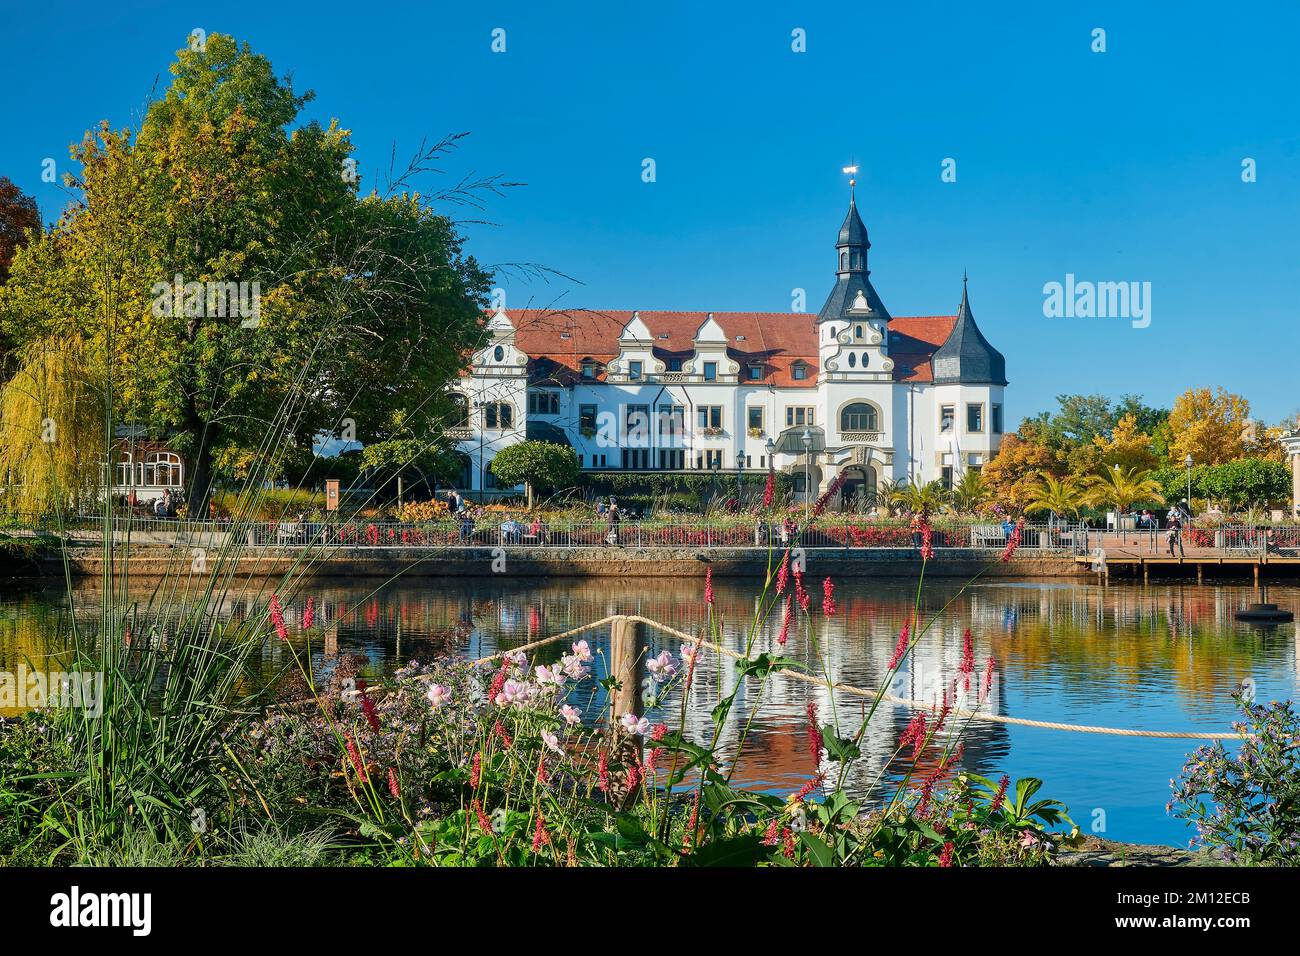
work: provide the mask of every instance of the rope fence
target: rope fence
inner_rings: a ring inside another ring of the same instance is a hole
[[[1233,732],[1204,732],[1160,731],[1073,724],[1013,717],[954,707],[949,713],[971,719],[1005,724],[1071,732],[1114,736],[1168,739],[1218,740],[1240,740],[1251,736]],[[643,625],[684,642],[709,649],[737,660],[746,660],[745,655],[703,638],[677,629],[658,621],[637,615],[612,615],[577,627],[475,660],[474,664],[481,664],[511,654],[528,651],[577,636],[620,621]],[[813,675],[791,670],[781,670],[781,674],[794,680],[825,687],[836,692],[873,699],[879,696],[885,701],[914,709],[933,710],[933,703],[906,698],[841,683],[828,681]]]

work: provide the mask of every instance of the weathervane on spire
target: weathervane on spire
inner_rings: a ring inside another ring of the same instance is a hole
[[[849,182],[851,194],[851,201],[854,199],[854,189],[856,182],[856,175],[858,172],[858,167],[856,164],[847,166],[842,169],[843,173],[850,176]]]

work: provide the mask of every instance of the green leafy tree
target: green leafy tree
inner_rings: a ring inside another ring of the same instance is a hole
[[[982,470],[982,476],[992,490],[995,500],[1014,512],[1021,512],[1030,500],[1044,473],[1062,478],[1066,473],[1065,455],[1042,442],[1024,435],[1006,435],[998,452]],[[1028,430],[1031,435],[1036,432],[1032,425]]]
[[[19,342],[85,333],[90,357],[104,369],[114,419],[144,423],[150,432],[167,435],[190,458],[191,502],[198,511],[211,483],[215,454],[231,447],[244,449],[271,471],[279,450],[309,447],[318,433],[352,430],[363,444],[382,441],[396,409],[435,421],[446,413],[441,393],[481,334],[480,318],[490,278],[463,251],[454,224],[398,181],[401,192],[360,196],[358,178],[350,173],[351,137],[336,123],[303,122],[300,112],[311,97],[275,75],[269,61],[227,36],[211,35],[204,50],[180,50],[166,95],[151,104],[137,133],[102,125],[74,149],[82,200],[66,212],[53,231],[19,251],[0,297],[0,327]],[[246,283],[238,308],[229,300]]]
[[[0,286],[8,279],[10,265],[18,247],[25,243],[30,233],[40,231],[41,223],[37,204],[34,198],[25,194],[8,177],[0,177]]]
[[[522,484],[526,486],[528,506],[531,510],[536,492],[562,490],[573,485],[578,481],[579,470],[576,455],[570,446],[544,441],[525,441],[507,446],[496,453],[489,466],[500,484],[508,487]]]

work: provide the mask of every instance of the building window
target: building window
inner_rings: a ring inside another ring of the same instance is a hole
[[[786,409],[786,427],[803,426],[811,426],[815,424],[815,409],[811,406],[791,406]]]
[[[651,454],[649,448],[623,448],[621,452],[622,470],[648,470],[650,466]]]
[[[969,403],[966,408],[967,420],[966,430],[970,433],[978,433],[983,432],[984,428],[983,415],[983,405],[976,403]]]
[[[792,379],[798,381],[806,380],[807,376],[807,367],[805,363],[801,362],[795,362],[792,367]]]
[[[589,358],[584,358],[580,364],[582,378],[591,379],[595,379],[595,361]]]
[[[855,326],[854,335],[856,339],[861,339],[863,336],[863,326],[859,324]]]
[[[850,353],[848,357],[848,364],[850,368],[856,367],[856,353]]]
[[[952,466],[943,466],[941,470],[941,477],[942,487],[947,490],[951,490],[953,486],[953,470]]]
[[[991,434],[1003,434],[1003,428],[1002,405],[994,403],[991,407]]]
[[[513,430],[513,406],[504,402],[494,402],[484,405],[485,428],[497,430]]]
[[[449,396],[451,407],[449,415],[448,427],[469,427],[469,406],[467,396],[458,392],[452,392]]]
[[[764,409],[760,406],[752,406],[747,408],[747,426],[750,431],[761,433],[764,427]]]
[[[752,381],[760,380],[762,376],[762,366],[759,364],[751,364],[748,366],[749,378]]]
[[[628,364],[628,378],[632,381],[639,381],[642,377],[643,362],[639,360],[630,360]]]
[[[684,416],[684,407],[679,405],[669,405],[658,406],[659,430],[661,442],[671,445],[680,440],[685,435]]]
[[[942,405],[940,411],[940,432],[947,433],[952,431],[955,413],[955,409],[953,405]]]
[[[705,362],[703,365],[703,375],[704,381],[716,381],[717,377],[717,362]]]
[[[579,407],[579,427],[582,432],[589,432],[594,434],[597,426],[597,405],[585,404]]]
[[[840,432],[857,431],[876,432],[879,426],[877,411],[873,406],[865,403],[854,403],[845,407],[841,412],[840,427]]]
[[[504,347],[499,345],[494,348],[493,353],[494,360],[501,363],[504,359],[505,353]]]
[[[710,469],[721,468],[722,464],[722,450],[707,450],[697,454],[696,460],[696,469]]]
[[[140,484],[145,486],[168,487],[181,487],[183,483],[183,472],[180,456],[172,452],[148,452],[144,458]]]
[[[559,393],[550,391],[532,391],[528,393],[529,415],[559,415]]]
[[[685,454],[684,450],[678,449],[658,449],[658,466],[660,470],[683,470],[685,467]]]
[[[794,493],[801,494],[805,491],[805,475],[801,472],[796,472],[792,477],[792,489]]]
[[[720,432],[722,427],[722,406],[718,405],[698,406],[697,413],[698,429],[707,433],[714,432]]]
[[[681,372],[683,367],[683,359],[676,357],[666,359],[666,370],[670,372]]]
[[[633,447],[648,447],[650,428],[649,405],[629,405],[625,407],[624,420],[624,433],[626,442]]]

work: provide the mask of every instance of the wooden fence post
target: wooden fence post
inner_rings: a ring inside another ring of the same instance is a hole
[[[625,809],[635,801],[640,785],[639,778],[634,786],[629,786],[632,767],[640,768],[642,749],[640,736],[626,734],[620,720],[626,714],[642,716],[642,685],[645,652],[644,625],[618,615],[611,624],[611,642],[610,665],[611,676],[619,681],[620,686],[612,692],[610,727],[611,756],[618,766],[609,773],[607,797],[612,805]]]
[[[642,682],[644,670],[644,626],[619,615],[611,624],[611,652],[610,661],[611,675],[621,683],[621,688],[615,691],[612,702],[612,718],[616,723],[625,714],[634,714],[640,716],[642,704]]]

